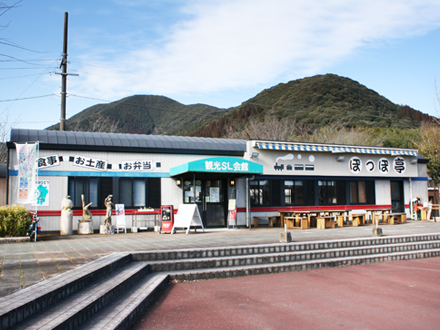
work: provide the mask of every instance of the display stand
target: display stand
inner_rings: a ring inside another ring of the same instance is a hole
[[[178,209],[178,213],[176,215],[174,219],[174,224],[171,234],[175,233],[176,228],[187,228],[186,234],[188,234],[191,226],[201,226],[203,231],[205,231],[200,214],[198,209],[197,204],[181,204]]]
[[[119,229],[124,230],[125,234],[127,232],[126,227],[125,208],[124,204],[117,204],[115,205],[116,213],[116,222],[115,229],[117,233],[119,233]]]
[[[154,223],[154,227],[158,226],[160,222],[158,220],[158,215],[154,209],[152,208],[148,208],[150,209],[142,209],[134,210],[132,213],[132,227],[131,231],[134,232],[138,232],[138,230],[148,230],[148,221],[153,221]],[[151,216],[147,219],[140,219],[139,217],[143,215],[146,215]],[[140,226],[141,223],[145,224],[143,225],[145,226]],[[152,215],[153,219],[150,219]]]

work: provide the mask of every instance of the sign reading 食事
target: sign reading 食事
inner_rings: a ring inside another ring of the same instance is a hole
[[[60,165],[59,155],[50,155],[48,156],[39,157],[37,160],[38,168],[41,169]]]

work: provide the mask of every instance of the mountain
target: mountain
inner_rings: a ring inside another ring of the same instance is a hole
[[[279,84],[263,91],[235,108],[221,109],[203,104],[185,105],[163,96],[145,95],[135,95],[107,104],[99,104],[88,108],[67,120],[66,126],[68,130],[97,131],[109,131],[125,133],[183,135],[214,137],[224,136],[231,125],[242,126],[251,118],[258,117],[262,118],[268,113],[276,115],[279,119],[293,119],[298,123],[306,125],[312,130],[329,124],[341,127],[374,127],[404,129],[419,127],[423,121],[431,121],[432,117],[408,106],[397,105],[370,89],[351,79],[331,74],[308,77]],[[58,129],[59,125],[53,125],[47,129]]]
[[[109,131],[125,133],[152,134],[183,135],[188,131],[193,131],[219,118],[229,111],[203,104],[185,105],[163,96],[145,95],[134,95],[117,101],[106,104],[98,104],[88,108],[70,118],[66,122],[67,130],[90,131]],[[46,129],[57,130],[59,127],[59,123]]]
[[[331,74],[326,74],[296,80],[279,84],[271,88],[264,90],[252,98],[244,102],[238,107],[226,113],[219,119],[190,133],[195,136],[211,136],[215,137],[224,135],[228,126],[233,123],[236,125],[246,121],[250,117],[256,115],[262,117],[269,112],[275,115],[280,119],[286,118],[295,119],[297,123],[308,125],[312,129],[321,127],[330,124],[342,127],[382,127],[407,129],[419,127],[423,121],[430,121],[432,117],[408,106],[397,105],[370,89],[351,79]]]

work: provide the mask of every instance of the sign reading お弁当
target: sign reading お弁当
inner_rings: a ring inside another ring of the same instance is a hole
[[[122,162],[119,166],[121,170],[126,171],[149,171],[154,170],[155,166],[155,164],[153,160],[136,160],[134,161],[126,161]]]

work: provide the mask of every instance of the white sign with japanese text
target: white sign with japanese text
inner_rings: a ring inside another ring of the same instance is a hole
[[[124,171],[150,171],[154,170],[155,166],[155,164],[153,160],[137,160],[133,161],[125,161],[120,164],[120,169]]]
[[[249,169],[249,164],[245,162],[241,163],[240,162],[236,162],[232,164],[231,163],[226,161],[222,162],[218,161],[205,161],[205,170],[210,171],[237,171],[239,172],[244,171],[248,171]]]
[[[57,155],[48,155],[50,156],[46,156],[40,157],[37,159],[38,169],[41,169],[49,167],[58,166],[60,165],[59,156]]]
[[[73,163],[73,165],[86,168],[104,171],[107,169],[107,162],[106,160],[96,159],[94,158],[77,155],[75,155]]]

